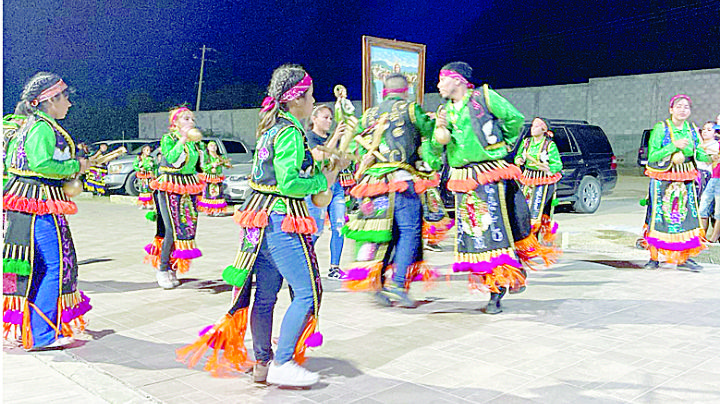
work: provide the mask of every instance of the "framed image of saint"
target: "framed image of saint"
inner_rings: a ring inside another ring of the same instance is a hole
[[[363,110],[376,106],[382,101],[383,78],[392,73],[403,73],[408,80],[410,101],[414,99],[418,104],[422,104],[424,93],[424,85],[426,45],[367,36],[363,36]]]

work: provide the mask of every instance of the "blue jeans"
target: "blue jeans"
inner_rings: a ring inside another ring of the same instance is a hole
[[[716,219],[720,219],[720,178],[711,178],[705,187],[700,198],[700,202],[699,213],[701,218],[708,218],[713,204],[714,202],[714,211],[713,217]]]
[[[281,325],[277,350],[274,357],[279,364],[285,363],[293,358],[295,346],[304,328],[309,315],[312,314],[315,302],[319,305],[322,293],[319,276],[312,258],[313,254],[312,247],[301,240],[304,235],[282,232],[281,225],[285,215],[273,213],[269,217],[269,223],[265,230],[261,248],[254,266],[256,277],[256,290],[251,315],[251,328],[253,339],[253,348],[256,360],[265,362],[273,359],[273,353],[271,349],[271,341],[274,309],[284,278],[288,282],[293,294],[292,301],[286,312]],[[317,282],[317,296],[314,295],[313,282]]]
[[[405,192],[395,194],[393,228],[393,236],[388,251],[394,253],[393,261],[396,266],[395,272],[393,276],[393,281],[397,286],[402,288],[405,284],[408,267],[416,261],[421,243],[422,219],[422,206],[420,198],[416,193],[412,182],[408,182],[408,188]]]
[[[311,216],[315,219],[319,231],[312,236],[313,245],[323,232],[324,227],[325,211],[329,215],[332,234],[330,243],[331,261],[331,265],[336,266],[340,264],[340,262],[344,241],[341,231],[345,223],[346,206],[344,190],[340,183],[336,182],[331,188],[332,192],[332,199],[327,208],[319,208],[312,203],[310,195],[306,199],[307,205]]]
[[[58,316],[58,304],[60,285],[60,252],[58,232],[53,215],[39,215],[35,217],[34,230],[34,241],[36,248],[34,263],[33,277],[29,299],[54,325],[59,327]],[[57,338],[55,329],[31,307],[30,319],[33,338],[33,347],[41,347],[53,343]]]

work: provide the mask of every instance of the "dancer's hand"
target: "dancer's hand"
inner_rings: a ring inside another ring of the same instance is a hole
[[[78,161],[80,166],[79,173],[81,174],[87,171],[90,165],[90,163],[88,159],[86,158],[79,158]]]
[[[689,144],[689,139],[685,138],[686,139],[677,139],[673,141],[673,143],[678,149],[682,150],[686,148]]]

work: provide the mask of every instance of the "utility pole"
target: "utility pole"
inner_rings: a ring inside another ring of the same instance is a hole
[[[202,50],[201,63],[199,80],[197,96],[196,101],[196,111],[199,111],[200,105],[202,86],[204,69],[205,59],[206,46],[204,45],[203,44]]]
[[[204,71],[204,66],[206,61],[211,62],[215,62],[214,60],[206,59],[206,51],[213,51],[219,53],[218,51],[212,48],[203,45],[202,49],[201,60],[200,72],[199,77],[198,88],[196,102],[196,111],[199,111],[200,105],[202,88]],[[197,55],[193,57],[197,60]]]

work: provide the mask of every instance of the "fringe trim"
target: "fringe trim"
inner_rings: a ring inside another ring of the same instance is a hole
[[[225,178],[225,176],[221,174],[213,174],[199,173],[198,175],[199,181],[206,183],[210,183],[217,184],[222,182]]]
[[[139,179],[150,179],[154,177],[154,176],[153,172],[139,171],[136,172],[136,177]]]
[[[341,186],[345,187],[346,188],[354,186],[357,183],[352,173],[341,172],[339,175],[339,179]]]
[[[383,267],[383,261],[376,261],[378,262],[367,263],[355,262],[347,272],[342,283],[343,288],[350,291],[360,292],[363,291],[376,291],[381,288],[380,279],[380,273]]]
[[[318,322],[316,316],[310,316],[301,335],[296,344],[294,352],[294,358],[295,362],[301,365],[305,362],[306,358],[305,354],[307,348],[321,346],[323,338],[321,334],[315,332]]]
[[[283,200],[286,206],[286,213],[282,223],[282,230],[289,233],[310,234],[315,234],[318,230],[317,225],[308,210],[305,201],[259,193],[255,193],[247,204],[244,210],[237,210],[233,215],[233,220],[242,227],[249,228],[263,228],[267,226],[270,211],[278,200]]]
[[[198,202],[198,211],[204,212],[208,214],[217,214],[224,213],[227,206],[226,200],[222,198],[216,199],[211,199],[201,198]]]
[[[651,254],[652,258],[657,260],[660,253],[665,256],[668,263],[681,265],[686,262],[688,258],[697,256],[702,251],[708,247],[702,245],[698,247],[679,251],[658,248],[651,245],[647,247]]]
[[[204,190],[205,184],[199,181],[196,175],[171,175],[166,173],[161,175],[150,183],[150,187],[155,190],[178,194],[191,194],[189,195],[199,194]]]
[[[549,215],[543,214],[541,220],[533,220],[531,233],[536,235],[536,236],[540,242],[541,240],[543,244],[550,245],[554,245],[556,239],[558,227],[558,223],[551,219]]]
[[[469,287],[472,290],[477,290],[485,293],[489,292],[496,293],[500,293],[498,286],[518,288],[525,285],[525,278],[519,268],[509,265],[501,265],[494,268],[492,273],[482,274],[472,273],[468,275]]]
[[[173,245],[174,249],[171,255],[171,268],[181,274],[189,271],[191,260],[201,257],[203,255],[196,245],[195,240],[176,240]]]
[[[503,160],[494,160],[485,162],[473,163],[469,166],[461,168],[452,168],[450,178],[447,184],[448,189],[455,192],[469,192],[475,190],[477,186],[496,182],[501,180],[510,179],[518,180],[521,176],[521,172],[518,167]]]
[[[535,234],[530,234],[529,236],[514,243],[516,253],[521,261],[532,269],[536,269],[531,266],[530,260],[534,258],[541,258],[546,266],[548,266],[556,262],[558,258],[562,253],[556,248],[551,246],[543,246],[539,243]]]
[[[521,176],[519,180],[523,185],[530,186],[547,185],[557,183],[562,177],[561,171],[552,175],[548,175],[547,172],[535,170],[527,169],[523,171]]]
[[[33,198],[29,198],[11,193],[6,193],[3,197],[3,206],[5,210],[9,210],[38,215],[59,214],[71,215],[77,213],[77,205],[71,200],[60,198],[49,199],[45,200]],[[67,198],[63,193],[63,197]]]
[[[350,194],[356,198],[371,197],[384,194],[391,192],[402,192],[406,191],[408,187],[407,180],[397,180],[393,172],[381,177],[375,177],[371,175],[367,175],[362,178],[359,183],[350,190]],[[439,174],[435,173],[424,174],[417,172],[411,176],[413,184],[416,193],[420,194],[424,193],[427,189],[437,187],[440,182]]]
[[[454,219],[450,219],[449,217],[444,217],[441,221],[434,223],[430,223],[426,221],[423,221],[422,232],[422,237],[427,240],[431,244],[437,244],[446,238],[448,233],[453,227],[455,223]]]
[[[647,176],[654,179],[666,181],[691,181],[698,178],[698,173],[695,165],[691,162],[678,165],[673,164],[665,171],[658,170],[651,167],[646,167],[645,174]]]
[[[218,322],[209,328],[202,331],[198,340],[191,344],[176,350],[177,360],[185,364],[190,368],[194,368],[202,358],[207,350],[212,348],[212,354],[207,360],[204,370],[209,372],[214,377],[225,377],[234,376],[236,372],[243,372],[251,368],[255,362],[248,359],[247,351],[244,342],[248,321],[248,308],[242,308],[231,315],[227,314]]]
[[[159,269],[160,261],[160,256],[162,247],[163,237],[156,236],[151,243],[145,246],[146,255],[143,262],[152,265],[155,269]]]
[[[21,296],[4,296],[3,313],[3,334],[5,339],[21,339],[25,349],[29,349],[33,347],[34,343],[30,321],[30,316],[32,309],[26,298]],[[75,332],[83,332],[86,326],[86,322],[82,316],[92,309],[90,299],[81,291],[77,291],[72,293],[61,295],[58,300],[58,305],[61,327],[59,331],[64,336],[69,337],[73,336]]]

